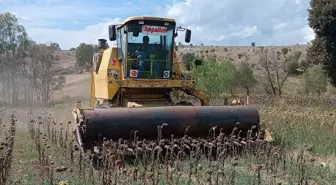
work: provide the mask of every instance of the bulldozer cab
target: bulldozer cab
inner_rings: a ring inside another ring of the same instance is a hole
[[[122,62],[122,68],[123,78],[152,79],[172,79],[172,74],[174,51],[174,40],[177,35],[176,25],[175,21],[171,21],[163,19],[161,20],[154,20],[150,19],[148,20],[130,20],[119,26],[113,25],[109,27],[109,36],[111,41],[116,41],[118,49],[117,57],[120,62]],[[187,30],[186,32],[185,41],[190,43],[191,31]]]

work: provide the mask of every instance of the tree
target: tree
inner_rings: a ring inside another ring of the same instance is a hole
[[[314,41],[313,39],[312,45],[308,48],[307,53],[307,57],[308,63],[317,64],[323,64],[324,69],[331,80],[332,85],[336,86],[336,28],[335,30],[336,24],[336,1],[332,0],[311,0],[310,4],[312,9],[309,9],[309,15],[308,22],[309,20],[309,25],[314,31],[316,35]]]
[[[274,95],[281,95],[282,93],[282,88],[289,75],[294,74],[297,69],[299,65],[299,60],[301,56],[301,52],[295,52],[289,56],[284,56],[284,59],[281,58],[281,52],[274,49],[269,50],[264,48],[260,48],[260,64],[264,69],[266,73],[265,75],[267,79],[269,86],[271,89],[271,93]]]
[[[253,47],[255,47],[256,44],[254,43],[256,42],[252,42],[251,45]]]
[[[308,68],[308,70],[303,74],[304,80],[304,88],[306,93],[316,93],[319,95],[327,91],[328,79],[328,78],[322,65],[318,64],[320,65],[315,65],[312,67]]]
[[[242,61],[244,62],[239,63],[238,68],[236,72],[236,78],[237,82],[241,87],[245,89],[247,97],[248,95],[249,97],[251,88],[257,84],[257,80],[255,78],[253,74],[253,70],[252,69],[247,61],[248,60]]]
[[[55,50],[61,51],[60,45],[58,43],[52,42],[50,45],[50,47],[54,49]]]
[[[223,61],[221,62],[225,64],[223,65],[227,65],[226,70],[227,68],[230,72],[227,73],[226,76],[228,84],[227,85],[227,89],[229,89],[229,91],[232,97],[233,95],[234,97],[234,94],[238,85],[240,85],[237,82],[236,76],[237,70],[235,65],[230,61]]]
[[[191,70],[191,68],[192,64],[195,59],[196,58],[194,53],[186,53],[182,55],[182,61],[186,67],[187,70]]]
[[[281,49],[283,55],[286,56],[288,54],[289,50],[287,47],[285,47]]]
[[[7,12],[7,13],[0,14],[0,68],[2,87],[2,98],[5,103],[17,104],[18,102],[20,84],[20,77],[21,73],[24,69],[24,65],[25,51],[28,41],[28,37],[24,27],[18,23],[17,19],[14,15]]]
[[[76,62],[79,67],[84,67],[82,68],[88,69],[92,67],[92,60],[94,52],[98,51],[97,50],[97,47],[93,45],[89,44],[82,43],[77,47],[76,52]]]
[[[301,51],[295,51],[294,53],[288,56],[284,56],[285,60],[286,68],[285,67],[285,72],[286,72],[290,75],[298,75],[301,73],[297,70],[300,68],[299,58],[300,60],[302,53]]]
[[[328,42],[325,37],[317,37],[312,41],[312,45],[307,49],[307,63],[310,64],[314,65],[315,64],[320,64],[324,65],[324,67],[327,71],[325,64],[326,66],[329,62],[328,55],[329,50],[328,52],[326,45],[327,46]]]
[[[309,63],[310,62],[306,59],[305,59],[301,61],[300,64],[300,68],[304,70],[302,71],[306,71],[308,68],[313,66],[313,64]]]
[[[33,42],[30,46],[29,55],[30,60],[31,58],[30,67],[32,79],[31,77],[31,83],[34,88],[35,92],[35,100],[40,102],[47,103],[52,97],[53,92],[62,88],[65,82],[65,77],[61,76],[55,76],[55,72],[52,70],[54,65],[55,61],[54,55],[55,49],[54,47],[43,44],[37,44]]]
[[[76,51],[78,49],[74,48],[70,48],[69,52],[70,51]]]
[[[65,82],[65,78],[61,76],[54,76],[53,64],[54,60],[54,52],[58,45],[53,45],[53,47],[45,45],[40,45],[29,39],[24,27],[20,25],[15,15],[8,13],[4,13],[0,15],[0,81],[1,93],[0,102],[10,105],[22,105],[21,102],[26,105],[33,103],[48,102],[51,98],[52,94],[56,89],[60,89]]]
[[[234,65],[231,63],[227,61],[220,62],[212,61],[204,61],[202,65],[197,67],[193,65],[192,67],[192,71],[195,76],[197,76],[198,82],[197,80],[196,88],[208,93],[211,96],[217,96],[223,93],[224,92],[231,91],[234,83]]]
[[[66,78],[65,77],[61,75],[61,76],[54,77],[53,84],[52,83],[52,88],[54,91],[59,90],[61,90],[66,82]]]
[[[268,50],[263,48],[260,48],[260,62],[261,66],[265,69],[266,73],[266,76],[272,91],[272,94],[275,95],[276,95],[276,91],[272,77],[272,68],[271,70],[272,61],[270,59]]]

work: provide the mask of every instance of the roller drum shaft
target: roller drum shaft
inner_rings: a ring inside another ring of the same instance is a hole
[[[100,135],[108,139],[116,140],[120,138],[126,139],[130,138],[131,131],[137,130],[137,136],[141,139],[153,139],[157,138],[157,127],[167,122],[168,126],[163,127],[162,134],[163,138],[170,137],[172,133],[176,137],[183,137],[185,130],[189,125],[187,135],[193,137],[203,137],[209,135],[209,129],[215,126],[218,134],[221,127],[225,133],[231,133],[237,122],[239,122],[238,129],[245,132],[253,126],[259,127],[259,114],[256,108],[244,106],[170,106],[168,107],[155,107],[133,108],[120,108],[106,109],[84,110],[84,126],[85,124],[84,142],[91,141],[96,141]]]

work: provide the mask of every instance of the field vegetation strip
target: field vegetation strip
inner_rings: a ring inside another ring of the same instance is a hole
[[[8,184],[56,184],[62,182],[69,184],[174,184],[267,184],[336,184],[335,161],[335,139],[332,128],[334,123],[329,117],[333,115],[331,110],[310,108],[305,111],[304,107],[300,108],[296,107],[279,108],[272,106],[258,105],[260,110],[262,122],[270,128],[274,138],[274,142],[267,144],[261,144],[254,149],[246,147],[244,142],[237,142],[233,137],[225,140],[231,150],[224,150],[218,153],[217,160],[209,154],[211,149],[218,150],[219,135],[212,136],[206,140],[197,140],[186,137],[169,140],[148,141],[134,140],[105,141],[102,167],[100,171],[94,170],[91,165],[92,161],[88,161],[80,155],[80,151],[75,145],[75,139],[71,131],[72,123],[58,120],[48,109],[32,112],[27,111],[13,112],[20,114],[19,119],[7,113],[7,119],[2,119],[1,141],[3,146],[9,146],[13,137],[13,145],[12,162],[6,177]],[[180,152],[174,153],[164,153],[165,148],[179,148]],[[13,126],[18,124],[26,124],[27,130],[15,130]],[[1,152],[8,151],[2,147]]]

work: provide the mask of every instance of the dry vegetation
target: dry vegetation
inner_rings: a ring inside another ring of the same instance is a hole
[[[5,110],[0,109],[0,124],[1,128],[0,133],[0,184],[6,184],[9,178],[9,173],[11,169],[12,161],[13,149],[15,133],[15,129],[16,119],[13,114],[11,115],[10,120],[4,119],[3,118],[4,114],[6,113]]]
[[[64,104],[50,108],[36,109],[19,109],[15,111],[7,110],[2,124],[6,126],[6,131],[2,130],[0,134],[7,133],[2,139],[1,155],[7,159],[13,156],[12,165],[9,164],[11,160],[4,160],[5,169],[2,173],[7,177],[8,184],[53,184],[63,182],[69,184],[281,184],[336,184],[335,168],[336,138],[333,132],[335,116],[331,109],[336,101],[332,99],[314,98],[304,100],[300,97],[268,98],[270,96],[252,96],[253,104],[259,108],[262,122],[270,128],[274,137],[274,142],[268,143],[241,139],[229,137],[221,138],[219,130],[205,140],[192,139],[187,137],[183,139],[175,138],[171,140],[145,141],[141,139],[121,140],[112,142],[106,141],[103,149],[104,153],[102,171],[94,170],[86,158],[80,155],[80,150],[74,146],[74,138],[70,131],[72,127],[70,113],[72,105]],[[214,99],[211,104],[223,104],[222,100]],[[17,119],[10,120],[13,112]],[[216,151],[216,155],[208,155],[212,151]],[[15,135],[15,122],[18,129]],[[178,152],[170,152],[179,148]]]
[[[104,141],[101,156],[84,156],[75,144],[75,138],[72,132],[73,126],[71,112],[77,100],[89,101],[89,74],[83,71],[91,66],[91,54],[97,47],[83,43],[69,51],[62,51],[58,43],[52,43],[48,46],[30,40],[15,16],[8,12],[1,15],[2,40],[6,43],[1,49],[1,74],[0,88],[2,92],[0,100],[0,185],[15,184],[76,184],[80,185],[135,184],[249,184],[336,184],[336,115],[333,110],[336,104],[333,89],[328,86],[321,70],[315,69],[315,76],[309,74],[308,66],[331,56],[315,53],[324,49],[324,43],[320,43],[322,39],[313,42],[313,47],[307,50],[310,45],[278,46],[265,47],[261,46],[220,46],[178,46],[177,56],[181,59],[188,52],[207,61],[217,61],[211,70],[218,69],[219,63],[226,63],[232,67],[210,79],[212,72],[204,81],[208,82],[224,79],[216,85],[226,83],[225,88],[217,89],[216,96],[222,98],[212,98],[210,105],[224,105],[223,90],[226,97],[242,93],[250,94],[251,105],[258,108],[263,128],[270,129],[274,140],[270,142],[259,140],[257,135],[250,135],[246,138],[222,135],[220,130],[212,130],[208,138],[203,139],[186,137],[181,138],[161,139],[159,127],[157,140],[147,141],[133,135],[132,139],[113,141]],[[241,82],[241,78],[228,73],[248,74],[248,70],[233,70],[232,64],[238,65],[244,63],[252,68],[254,74],[249,76],[244,76],[245,82]],[[308,76],[291,74],[285,69],[288,62],[295,62],[295,72],[305,72]],[[317,25],[327,21],[315,21],[321,19],[313,18],[315,30],[330,30]],[[255,75],[258,84],[250,88],[249,80]],[[101,170],[93,169],[91,162],[100,164]],[[318,83],[312,82],[316,76],[320,77]],[[316,36],[325,38],[325,33]],[[307,84],[313,87],[305,90]],[[214,86],[214,82],[206,87]],[[43,108],[35,108],[43,104]],[[306,95],[313,92],[316,95]],[[12,105],[18,109],[11,108]]]
[[[66,79],[66,83],[61,91],[55,91],[53,98],[56,101],[67,101],[72,100],[73,103],[78,99],[84,101],[89,98],[89,73],[78,70],[74,67],[76,62],[75,55],[75,51],[70,51],[64,50],[62,51],[57,51],[56,54],[60,56],[58,61],[56,61],[56,66],[58,66],[59,74],[64,76]],[[257,46],[254,47],[250,46],[233,46],[229,47],[223,46],[193,46],[190,50],[190,46],[179,47],[177,54],[181,60],[183,54],[188,53],[193,53],[200,56],[204,55],[206,59],[215,56],[217,60],[228,60],[232,61],[237,64],[245,60],[245,55],[248,54],[249,58],[248,63],[250,63],[255,75],[259,76],[259,75],[263,74],[263,68],[259,65],[260,61],[260,53],[257,51],[261,48]],[[302,84],[302,79],[299,75],[299,77],[289,77],[284,84],[283,90],[285,94],[300,93],[301,90],[299,84]],[[293,46],[281,46],[263,47],[266,49],[276,49],[280,50],[285,47],[288,48],[289,52],[293,52],[297,51],[302,52],[302,55],[299,62],[305,60],[306,54],[306,50],[308,47],[308,45],[295,45]],[[256,92],[260,92],[264,90],[264,85],[261,83],[257,85],[254,91]]]
[[[239,62],[243,61],[245,55],[249,55],[250,57],[250,62],[253,64],[257,64],[259,61],[259,56],[258,52],[257,52],[260,47],[264,47],[266,49],[276,49],[280,50],[285,47],[286,47],[291,51],[301,51],[304,57],[303,59],[304,59],[306,55],[306,51],[309,46],[310,45],[294,45],[290,46],[254,46],[256,47],[248,46],[191,46],[193,47],[187,46],[180,46],[178,51],[180,52],[179,56],[181,56],[185,53],[193,53],[210,57],[212,56],[217,58],[219,60],[228,60],[232,61]]]
[[[205,140],[173,138],[172,140],[144,141],[140,138],[134,140],[106,141],[104,149],[103,163],[101,171],[94,170],[90,164],[89,160],[80,154],[80,150],[75,145],[75,139],[71,131],[73,126],[70,111],[75,105],[77,98],[87,103],[89,85],[88,74],[77,71],[71,71],[74,64],[75,58],[73,52],[64,51],[58,52],[59,58],[57,64],[61,73],[65,74],[66,82],[62,90],[54,92],[55,105],[48,108],[39,109],[33,108],[27,109],[21,108],[14,111],[9,108],[3,111],[1,125],[6,129],[1,129],[1,168],[2,182],[6,180],[8,184],[145,184],[292,184],[336,184],[336,175],[335,171],[336,137],[335,122],[336,118],[331,108],[335,106],[336,100],[330,97],[307,96],[283,95],[281,98],[251,94],[251,103],[259,109],[262,123],[271,129],[274,139],[272,143],[262,143],[246,138],[245,140],[230,137],[220,138],[219,131]],[[239,61],[238,51],[250,50],[254,47],[228,47],[228,52],[221,47],[201,48],[207,50],[215,49],[216,54],[232,56],[235,61]],[[297,79],[289,79],[288,87],[283,90],[287,92],[298,83]],[[221,99],[212,99],[211,104],[223,105],[225,100]],[[295,48],[304,50],[305,46],[291,46]],[[216,151],[216,155],[208,155],[211,150]],[[179,148],[180,152],[168,152]],[[257,67],[252,69],[257,72]]]

